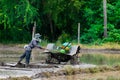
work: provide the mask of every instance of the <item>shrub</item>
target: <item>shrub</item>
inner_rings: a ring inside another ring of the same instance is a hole
[[[61,36],[59,36],[58,41],[60,41],[62,43],[68,41],[68,42],[71,41],[71,36],[68,34],[64,32],[63,32]]]

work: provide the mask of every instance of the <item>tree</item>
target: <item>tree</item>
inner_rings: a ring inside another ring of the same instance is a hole
[[[42,36],[42,38],[46,39],[53,42],[61,38],[61,37],[65,37],[67,35],[70,37],[69,40],[77,40],[77,25],[80,21],[81,25],[81,42],[88,43],[94,42],[98,40],[103,40],[104,38],[102,37],[107,35],[107,38],[110,38],[112,36],[117,39],[111,39],[113,40],[120,41],[118,40],[119,36],[118,34],[120,27],[120,7],[119,9],[120,4],[120,0],[107,0],[107,13],[106,11],[108,17],[106,17],[107,21],[105,23],[108,26],[106,26],[103,31],[103,22],[104,22],[103,17],[104,17],[103,10],[103,2],[105,1],[98,0],[94,1],[96,0],[0,0],[0,41],[15,41],[13,42],[19,41],[23,42],[25,41],[29,41],[31,38],[32,33],[32,29],[34,21],[36,21],[36,32],[39,32]],[[116,35],[111,35],[114,31],[116,34]],[[19,35],[23,35],[24,36],[19,36]],[[65,38],[63,39],[67,39],[69,38]]]
[[[20,41],[27,40],[25,39],[29,36],[28,40],[30,37],[29,33],[30,34],[31,33],[30,29],[31,28],[27,26],[32,23],[33,23],[33,22],[36,18],[38,16],[37,9],[32,6],[29,2],[28,0],[21,0],[17,1],[13,0],[2,0],[0,1],[1,5],[1,9],[0,14],[1,12],[0,19],[0,24],[3,25],[4,28],[3,29],[1,32],[1,35],[2,39],[9,40],[7,41],[11,40],[16,41]],[[21,34],[24,36],[18,37]],[[28,31],[25,31],[26,30]],[[25,34],[27,35],[24,35]]]

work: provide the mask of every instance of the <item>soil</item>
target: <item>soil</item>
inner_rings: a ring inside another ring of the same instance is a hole
[[[45,80],[104,80],[110,77],[114,77],[120,79],[120,71],[114,71],[95,73],[94,74],[88,73],[79,74],[67,76],[64,75],[60,76],[52,76],[48,78],[43,78],[45,77],[41,78],[37,76],[39,75],[35,76],[35,75],[40,73],[42,71],[52,71],[52,69],[54,73],[55,70],[61,69],[61,67],[59,68],[44,68],[46,69],[38,68],[21,68],[23,69],[15,68],[17,69],[8,67],[4,68],[6,67],[2,68],[0,65],[0,78],[16,77],[20,77],[25,76],[30,77],[34,76],[33,80],[42,80],[40,79]],[[24,49],[23,48],[18,46],[14,46],[0,45],[0,62],[11,63],[16,63],[18,60],[20,56],[24,51]],[[38,49],[34,49],[33,52],[34,54],[32,56],[33,58],[31,59],[31,63],[38,63],[42,61],[46,58],[46,55],[41,53],[43,53],[43,51]],[[81,53],[115,53],[119,54],[120,52],[120,50],[116,50],[100,49],[81,49]],[[87,68],[92,66],[96,67],[93,65],[85,64],[81,64],[76,66],[80,66],[82,68]]]

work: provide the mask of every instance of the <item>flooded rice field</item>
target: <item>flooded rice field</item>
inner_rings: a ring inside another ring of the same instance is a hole
[[[46,64],[45,62],[46,54],[42,53],[44,52],[38,49],[34,49],[32,53],[31,63],[29,63],[33,66],[31,67],[25,68],[11,67],[11,65],[14,66],[12,65],[16,65],[16,64],[19,59],[20,55],[24,53],[24,49],[22,48],[14,48],[8,47],[6,48],[0,48],[0,78],[16,77],[25,76],[29,77],[35,80],[38,80],[36,79],[40,80],[40,77],[44,77],[41,74],[41,73],[46,72],[55,72],[59,71],[58,72],[67,66],[71,66],[75,68],[87,68],[96,67],[96,65],[90,64],[81,63],[76,65],[70,65],[69,63],[65,65],[63,64]],[[106,53],[110,54],[109,53],[111,54],[116,53],[114,54],[119,54],[120,52],[119,50],[112,50],[96,49],[98,50],[94,49],[83,49],[79,52],[82,52],[79,54],[92,53]],[[50,75],[48,74],[47,74],[48,76]],[[24,64],[24,59],[23,62]]]

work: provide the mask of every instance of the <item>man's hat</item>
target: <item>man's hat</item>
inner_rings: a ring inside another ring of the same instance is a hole
[[[36,33],[35,36],[36,39],[41,37],[42,36],[38,33]]]

